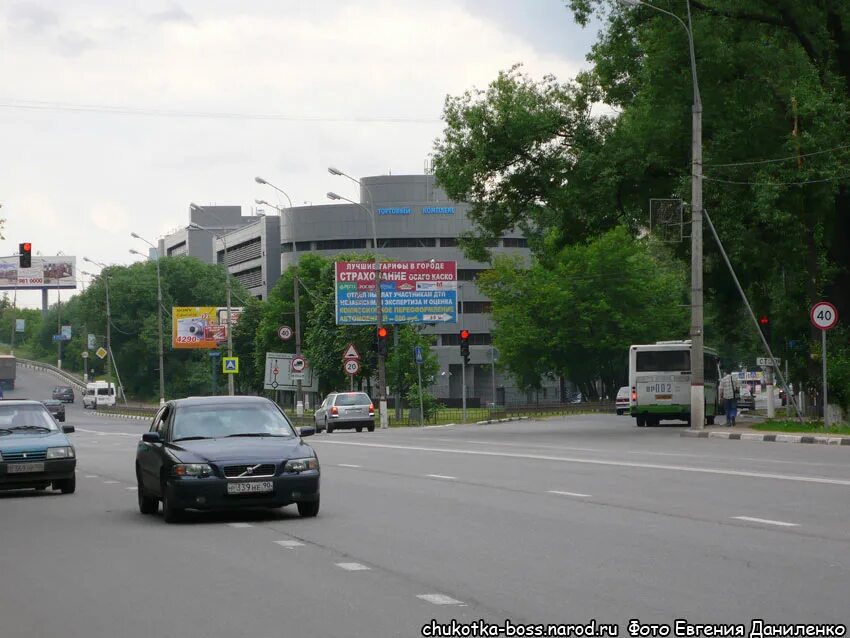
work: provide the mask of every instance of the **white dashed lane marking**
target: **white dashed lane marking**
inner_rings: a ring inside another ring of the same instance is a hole
[[[732,517],[732,518],[738,520],[776,526],[789,527],[799,526],[798,524],[774,520],[758,518],[755,517],[741,516]]]
[[[299,547],[305,545],[302,542],[294,540],[279,540],[277,541],[273,541],[277,544],[282,547],[290,549],[294,549],[295,547]]]
[[[456,480],[457,477],[444,475],[432,474],[428,474],[425,476],[432,478],[447,480]]]
[[[248,528],[253,527],[253,525],[249,523],[241,522],[235,522],[233,523],[228,523],[228,526],[232,528]]]
[[[465,606],[465,604],[460,601],[443,594],[422,594],[416,596],[418,598],[435,605],[458,605]]]
[[[346,464],[342,463],[337,465],[340,467],[353,468],[358,468],[362,467],[360,465],[352,464]]]
[[[103,484],[118,484],[119,482],[120,481],[111,480],[107,480],[103,482],[105,483]]]
[[[566,491],[553,490],[549,490],[547,493],[556,495],[578,497],[588,498],[592,496],[588,494],[570,492]]]
[[[89,474],[84,476],[86,478],[99,478],[99,475]]]
[[[336,565],[344,570],[351,571],[361,571],[370,570],[371,568],[362,564],[353,562],[344,562],[340,563],[336,563]]]
[[[135,491],[138,489],[136,486],[129,486],[125,488],[126,490]]]

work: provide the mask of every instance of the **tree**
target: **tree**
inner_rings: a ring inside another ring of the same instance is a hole
[[[542,375],[567,377],[577,384],[586,397],[598,396],[595,381],[602,380],[604,394],[611,397],[626,381],[628,349],[631,344],[686,338],[687,321],[684,269],[658,245],[648,240],[634,240],[625,228],[616,228],[585,244],[566,247],[546,263],[537,261],[526,267],[519,258],[502,257],[495,260],[493,269],[480,278],[481,289],[493,299],[494,338],[502,360],[523,389],[539,389]]]

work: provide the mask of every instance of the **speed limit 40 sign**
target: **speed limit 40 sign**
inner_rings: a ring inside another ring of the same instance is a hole
[[[822,301],[817,303],[811,308],[810,317],[811,323],[817,328],[821,330],[828,330],[834,327],[838,320],[838,314],[834,305],[828,302]]]

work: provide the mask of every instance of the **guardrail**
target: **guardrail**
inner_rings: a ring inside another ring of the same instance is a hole
[[[44,371],[49,373],[53,376],[69,383],[81,392],[85,390],[85,383],[78,377],[55,366],[38,361],[25,359],[16,357],[16,364],[27,368]]]

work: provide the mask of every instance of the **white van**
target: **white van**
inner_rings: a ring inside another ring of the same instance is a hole
[[[88,383],[83,397],[83,404],[84,408],[95,408],[98,406],[114,406],[116,402],[115,391],[115,385],[102,381],[95,381],[97,382]]]

